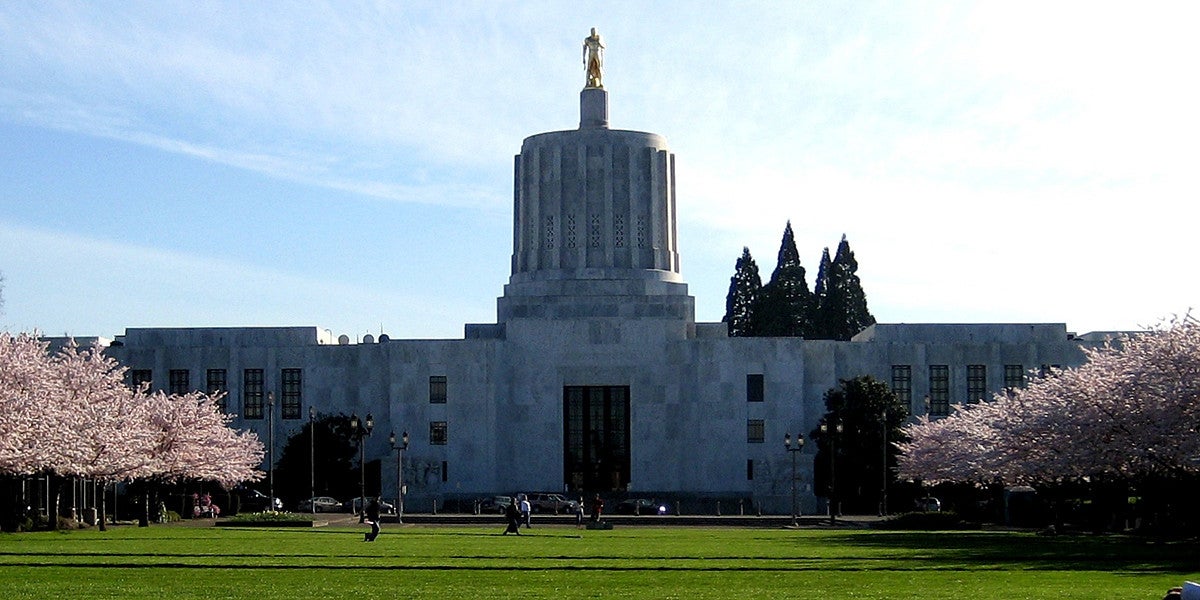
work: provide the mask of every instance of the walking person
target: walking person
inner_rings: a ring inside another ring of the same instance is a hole
[[[602,512],[604,506],[604,502],[601,498],[599,494],[596,494],[592,501],[592,511],[591,518],[592,522],[599,522]]]
[[[371,531],[365,534],[364,541],[371,542],[375,541],[380,531],[380,526],[379,522],[380,516],[380,506],[377,497],[372,497],[365,509],[364,513],[365,517],[365,522],[371,526]]]
[[[584,526],[584,500],[582,496],[580,496],[575,504],[575,513],[577,530]]]
[[[511,498],[509,503],[505,508],[506,528],[503,534],[514,533],[520,536],[519,526],[520,514],[517,505],[516,498]]]
[[[530,519],[531,515],[531,505],[526,494],[522,494],[519,506],[522,522],[527,529],[531,527]]]

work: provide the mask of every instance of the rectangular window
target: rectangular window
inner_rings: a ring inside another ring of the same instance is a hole
[[[133,369],[129,371],[130,384],[132,388],[139,389],[144,383],[148,388],[152,383],[152,370],[148,369]]]
[[[446,445],[448,437],[447,426],[447,421],[430,421],[429,440],[430,445]]]
[[[748,459],[746,467],[747,480],[754,480],[754,463],[753,459]]]
[[[173,369],[169,371],[169,382],[168,393],[174,395],[182,395],[189,392],[189,371],[185,369]]]
[[[911,407],[912,389],[912,372],[911,365],[891,365],[891,383],[892,391],[896,397],[897,401],[901,403],[905,406]]]
[[[206,392],[211,397],[221,396],[217,403],[218,408],[224,413],[227,409],[227,373],[225,369],[208,369],[206,377]]]
[[[447,402],[447,376],[429,376],[429,402],[433,404],[443,404]]]
[[[444,483],[448,481],[448,461],[441,461],[441,481]]]
[[[929,396],[930,402],[929,411],[932,416],[945,416],[949,414],[949,385],[950,381],[948,365],[929,365]]]
[[[967,403],[975,403],[983,401],[986,397],[987,384],[986,365],[967,365]]]
[[[747,443],[763,443],[765,438],[764,429],[765,431],[764,420],[760,419],[749,419],[747,422]]]
[[[301,415],[302,391],[302,369],[282,369],[281,376],[282,391],[281,406],[281,415],[283,419],[299,419]]]
[[[245,369],[243,375],[243,419],[262,419],[264,406],[264,381],[262,369]]]
[[[1004,386],[1006,390],[1013,390],[1025,388],[1025,373],[1023,365],[1017,364],[1006,364],[1004,367]]]
[[[764,376],[761,374],[748,374],[746,377],[746,394],[748,402],[764,402]]]

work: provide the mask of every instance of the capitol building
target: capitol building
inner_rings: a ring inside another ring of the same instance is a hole
[[[132,378],[168,392],[225,391],[234,427],[254,430],[262,441],[274,440],[277,458],[287,438],[302,430],[313,408],[318,415],[372,415],[376,434],[364,439],[371,493],[396,498],[395,456],[387,432],[409,432],[403,467],[406,505],[418,512],[450,501],[527,491],[568,492],[573,495],[616,492],[645,497],[750,501],[766,512],[786,513],[790,506],[792,457],[782,449],[783,435],[812,432],[824,413],[823,395],[844,379],[868,375],[888,384],[914,414],[946,414],[952,405],[984,399],[1001,390],[1021,385],[1028,370],[1082,364],[1083,348],[1104,343],[1104,334],[1073,335],[1062,323],[994,324],[874,324],[847,341],[729,336],[725,323],[698,323],[680,266],[674,156],[660,134],[612,129],[597,60],[579,97],[580,127],[526,137],[515,160],[511,274],[498,300],[495,323],[466,324],[462,339],[428,340],[336,337],[319,326],[219,328],[127,328],[107,352],[130,369]],[[802,512],[824,511],[825,503],[805,484],[800,497]],[[801,482],[811,482],[815,443],[798,455]],[[267,402],[277,403],[270,420]]]

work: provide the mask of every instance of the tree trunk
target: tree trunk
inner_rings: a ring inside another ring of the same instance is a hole
[[[106,499],[108,483],[106,481],[101,484],[101,491],[99,500],[97,525],[99,531],[107,531],[106,522]]]
[[[150,503],[150,487],[148,483],[143,483],[143,509],[140,514],[139,517],[138,527],[149,527]]]

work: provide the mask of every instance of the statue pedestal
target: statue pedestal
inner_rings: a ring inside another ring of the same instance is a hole
[[[608,96],[606,90],[599,88],[586,88],[581,91],[580,98],[580,129],[593,128],[608,128]]]

